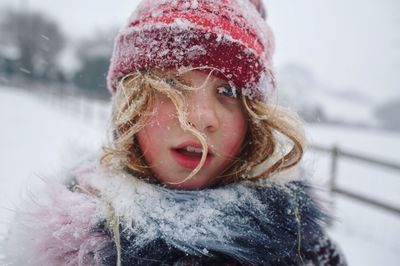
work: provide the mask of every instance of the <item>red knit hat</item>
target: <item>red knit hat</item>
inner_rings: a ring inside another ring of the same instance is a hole
[[[128,74],[138,70],[153,68],[161,69],[174,68],[178,70],[182,68],[203,67],[219,70],[213,71],[214,75],[230,80],[244,95],[262,100],[268,100],[275,90],[275,81],[272,66],[272,55],[274,51],[274,39],[273,34],[263,17],[265,18],[265,10],[260,0],[143,0],[129,19],[126,27],[120,31],[116,39],[107,80],[109,91],[115,92],[119,79]]]

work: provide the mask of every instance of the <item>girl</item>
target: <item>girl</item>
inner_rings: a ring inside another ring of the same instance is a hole
[[[142,2],[117,37],[108,76],[108,87],[113,94],[112,139],[101,154],[65,175],[64,182],[54,182],[32,203],[23,205],[26,210],[18,211],[6,243],[6,262],[14,265],[345,265],[344,259],[326,235],[323,226],[327,218],[315,201],[311,190],[298,167],[305,147],[301,126],[296,117],[271,104],[276,85],[272,69],[273,35],[265,21],[265,12],[261,1],[252,0],[157,0]]]

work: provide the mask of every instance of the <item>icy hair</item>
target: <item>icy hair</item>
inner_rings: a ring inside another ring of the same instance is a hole
[[[203,146],[203,154],[199,165],[192,171],[190,175],[180,182],[175,184],[180,184],[193,177],[201,168],[205,161],[208,148],[206,138],[186,120],[187,108],[184,91],[196,89],[181,82],[179,78],[179,73],[175,71],[169,71],[165,72],[153,70],[151,71],[138,71],[125,76],[120,82],[115,95],[111,120],[113,137],[110,145],[104,148],[104,152],[101,161],[105,166],[124,168],[151,182],[158,182],[152,174],[151,169],[145,161],[137,140],[137,133],[149,123],[154,113],[154,104],[157,93],[165,94],[169,98],[176,108],[176,114],[182,129],[189,132],[195,136]],[[231,164],[218,177],[218,184],[224,184],[244,179],[254,179],[264,178],[297,165],[302,157],[305,145],[304,133],[300,121],[296,115],[274,104],[268,104],[261,101],[249,99],[243,95],[239,95],[243,111],[249,121],[247,136],[239,153],[232,160]]]

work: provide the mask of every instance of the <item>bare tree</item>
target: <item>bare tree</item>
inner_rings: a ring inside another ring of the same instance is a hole
[[[400,98],[395,98],[388,101],[377,108],[376,107],[375,113],[381,124],[384,128],[391,130],[400,131]]]
[[[90,95],[104,98],[108,98],[109,94],[106,88],[106,76],[110,62],[114,38],[117,32],[117,29],[110,28],[110,30],[98,32],[92,37],[90,37],[82,41],[76,51],[81,64],[80,68],[75,72],[74,79],[75,84],[86,94],[90,94]]]
[[[64,38],[56,22],[52,20],[43,14],[36,12],[16,12],[9,10],[4,14],[0,27],[3,43],[16,47],[18,51],[18,66],[22,73],[28,74],[31,78],[40,78],[49,79],[55,71],[58,71],[57,62],[57,57],[64,45]]]

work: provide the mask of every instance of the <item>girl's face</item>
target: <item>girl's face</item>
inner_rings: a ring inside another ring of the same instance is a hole
[[[183,82],[197,89],[185,92],[186,102],[188,106],[187,120],[193,127],[205,136],[208,146],[208,152],[206,162],[195,176],[180,184],[171,184],[185,180],[200,162],[202,147],[198,139],[189,132],[182,130],[178,121],[176,108],[166,95],[159,93],[156,97],[154,114],[149,123],[137,135],[139,145],[146,161],[161,183],[168,184],[177,188],[188,189],[195,189],[207,187],[215,182],[216,177],[224,171],[241,149],[246,135],[248,124],[239,99],[235,97],[235,93],[227,81],[211,76],[207,79],[208,75],[198,71],[191,71],[179,76]]]

